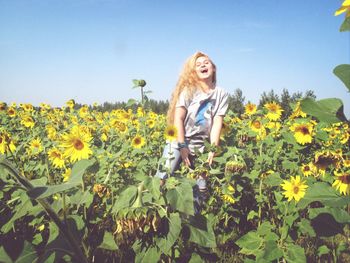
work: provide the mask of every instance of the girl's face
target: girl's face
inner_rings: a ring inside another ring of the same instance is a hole
[[[195,66],[195,70],[199,79],[204,81],[207,80],[211,80],[214,72],[214,68],[208,57],[203,56],[196,58]]]

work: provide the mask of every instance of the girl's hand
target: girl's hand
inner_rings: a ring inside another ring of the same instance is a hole
[[[180,154],[183,161],[186,166],[191,166],[191,164],[189,158],[189,149],[186,147],[180,149]]]
[[[210,152],[208,153],[208,157],[207,161],[210,167],[211,163],[212,164],[214,156],[215,156],[215,153],[214,152]]]

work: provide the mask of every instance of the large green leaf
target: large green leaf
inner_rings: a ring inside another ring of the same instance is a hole
[[[85,172],[95,161],[91,160],[81,160],[74,165],[72,169],[71,175],[68,181],[65,183],[59,185],[45,186],[41,186],[35,187],[32,189],[28,191],[28,194],[32,199],[43,198],[53,195],[53,194],[65,191],[77,186],[78,185],[82,184],[83,180],[83,175]]]
[[[299,223],[298,222],[299,232],[303,234],[307,234],[311,237],[315,237],[316,235],[316,234],[313,228],[310,223],[310,221],[304,218],[303,217]]]
[[[163,253],[167,254],[170,252],[171,248],[179,236],[180,233],[182,228],[181,225],[181,221],[180,217],[178,213],[171,213],[169,217],[169,231],[166,237],[167,238],[160,239],[159,243],[157,243],[162,250]]]
[[[286,247],[287,250],[284,252],[284,256],[287,260],[287,262],[300,263],[304,263],[306,262],[306,258],[305,253],[303,248],[297,245],[293,244],[288,244]]]
[[[0,247],[0,262],[9,262],[9,263],[13,262],[12,260],[6,252],[4,248],[2,247]]]
[[[104,249],[111,250],[117,250],[118,248],[116,244],[113,236],[112,233],[105,231],[102,243],[99,247]]]
[[[157,199],[160,197],[160,178],[156,177],[149,177],[145,180],[144,184],[147,189],[151,192],[153,196]]]
[[[323,208],[309,208],[309,215],[310,219],[312,219],[316,217],[320,214],[322,213],[326,213],[331,214],[338,223],[342,223],[346,224],[350,223],[350,216],[348,213],[348,212],[341,208],[333,207],[325,207]]]
[[[16,259],[15,263],[25,263],[32,262],[37,258],[37,254],[35,249],[32,244],[26,241],[24,241],[24,246],[22,251],[18,258]]]
[[[349,91],[350,91],[350,64],[341,64],[334,68],[333,73],[342,81]],[[350,27],[350,19],[349,21],[349,29]],[[348,20],[350,18],[349,16]]]
[[[350,17],[347,17],[343,22],[340,28],[340,32],[349,31],[350,31]]]
[[[133,186],[130,186],[122,192],[118,198],[117,199],[112,209],[112,212],[115,213],[119,212],[122,208],[130,207],[132,205],[136,198],[137,194],[137,187],[132,185]]]
[[[189,240],[201,246],[205,247],[212,248],[216,247],[216,240],[212,225],[210,220],[201,215],[196,215],[191,221],[188,225],[190,230],[190,236]]]
[[[236,241],[236,244],[242,249],[240,252],[247,255],[254,255],[260,249],[263,244],[263,238],[259,236],[257,232],[253,231],[251,231],[249,232]]]
[[[297,207],[304,208],[310,203],[316,201],[318,201],[329,207],[342,207],[350,203],[350,196],[340,196],[329,184],[322,182],[318,182],[314,184],[307,188],[305,196],[299,202]]]
[[[339,99],[333,98],[325,99],[318,101],[308,98],[301,100],[301,107],[304,112],[312,116],[317,118],[318,120],[323,122],[330,123],[340,122],[341,120],[336,116],[338,112],[343,105],[342,101]]]
[[[256,260],[258,262],[273,262],[276,260],[277,260],[283,256],[283,250],[279,248],[276,242],[276,241],[271,240],[267,240],[265,243],[264,248],[260,253],[258,253]]]
[[[175,187],[177,188],[170,189],[166,194],[166,196],[167,200],[173,209],[182,212],[186,214],[193,215],[194,213],[193,197],[193,193],[192,186],[188,183],[184,181],[180,184]]]

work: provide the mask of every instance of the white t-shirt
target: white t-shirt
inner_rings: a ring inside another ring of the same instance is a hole
[[[225,116],[228,106],[228,93],[220,87],[216,87],[209,93],[203,93],[199,88],[195,94],[194,94],[192,99],[186,99],[185,90],[181,93],[177,102],[176,107],[184,107],[187,111],[187,113],[184,121],[185,135],[185,139],[189,146],[190,150],[193,154],[196,149],[202,152],[204,149],[204,141],[209,139],[213,120],[214,116]]]

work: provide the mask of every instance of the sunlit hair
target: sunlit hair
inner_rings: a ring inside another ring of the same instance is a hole
[[[175,88],[172,94],[167,115],[167,121],[169,125],[174,125],[174,117],[175,107],[179,97],[182,91],[186,90],[185,97],[187,99],[191,99],[197,89],[201,88],[202,84],[199,79],[195,69],[196,61],[199,57],[205,57],[209,60],[213,67],[213,72],[212,81],[215,86],[216,82],[216,67],[214,63],[210,59],[207,55],[201,52],[197,52],[189,57],[186,61],[184,65],[182,70]]]

